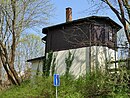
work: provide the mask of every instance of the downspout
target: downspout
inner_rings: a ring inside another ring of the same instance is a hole
[[[116,54],[116,50],[117,42],[117,38],[116,34],[117,36],[117,32],[114,37],[114,44],[115,56],[115,72],[117,72],[117,68],[116,59],[117,58]]]
[[[89,62],[90,74],[92,72],[91,59],[91,38],[92,28],[92,24],[90,24],[90,28],[89,37],[90,35],[89,40],[89,45],[90,43],[89,50]]]
[[[47,52],[47,40],[46,38],[45,45],[45,59],[43,59],[43,63],[42,70],[43,73],[42,76],[44,76],[44,68],[46,64],[46,60]],[[48,28],[47,30],[46,37],[48,32],[49,32]]]

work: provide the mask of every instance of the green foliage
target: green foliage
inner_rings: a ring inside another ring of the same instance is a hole
[[[76,80],[76,87],[77,89],[76,90],[80,92],[84,97],[85,98],[93,98],[101,96],[106,96],[106,94],[107,94],[109,90],[109,86],[107,85],[105,79],[106,81],[107,76],[106,78],[105,75],[100,72],[98,73],[99,72],[94,73],[96,72],[92,72],[91,74],[87,74],[87,75],[83,77],[78,77],[80,78]],[[77,85],[78,84],[80,85]]]
[[[126,96],[122,98],[128,98],[128,94],[130,89],[128,88],[130,88],[129,83],[130,74],[129,74],[127,69],[124,67],[120,67],[117,72],[113,74],[110,78],[112,81],[109,82],[110,87],[111,85],[112,90],[111,95],[115,97],[115,96],[119,95],[117,96]]]
[[[66,59],[65,57],[66,69],[65,75],[68,76],[70,68],[74,59],[74,54],[72,55],[73,54],[69,51],[68,57]]]
[[[50,72],[51,63],[53,58],[53,52],[52,51],[48,53],[48,59],[47,57],[44,61],[43,68],[43,76],[49,76]]]
[[[55,72],[56,60],[56,56],[55,54],[52,62],[52,71],[51,75],[53,76],[54,72]]]
[[[129,92],[128,82],[126,76],[130,77],[126,69],[125,68],[121,68],[120,71],[120,73],[109,74],[103,73],[99,70],[97,72],[93,72],[90,74],[86,74],[86,75],[81,77],[81,75],[79,78],[75,79],[75,77],[69,74],[68,73],[68,78],[66,78],[66,75],[62,76],[60,76],[60,85],[58,88],[58,98],[129,98],[130,96],[128,96]],[[21,85],[22,86],[14,86],[9,89],[5,91],[0,92],[0,98],[55,98],[55,88],[53,85],[53,77],[45,77],[37,76],[32,79],[33,80],[23,82]]]
[[[129,78],[129,74],[128,74],[126,69],[124,68],[119,68],[121,69],[117,72],[112,74],[113,73],[107,73],[107,74],[102,72],[99,70],[96,71],[98,72],[93,72],[90,74],[88,74],[84,77],[86,77],[86,81],[85,79],[84,81],[80,79],[77,80],[81,82],[81,81],[84,83],[79,84],[82,86],[77,87],[77,90],[81,92],[85,97],[86,98],[91,97],[93,98],[98,97],[107,98],[105,97],[110,98],[130,98],[128,97],[129,89],[128,84]],[[82,87],[84,88],[79,88]]]

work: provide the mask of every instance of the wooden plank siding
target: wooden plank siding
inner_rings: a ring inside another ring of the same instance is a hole
[[[108,24],[103,20],[97,20],[99,21],[87,22],[81,22],[74,24],[62,26],[58,26],[60,27],[58,28],[49,29],[47,34],[46,41],[47,41],[46,46],[46,52],[53,51],[58,51],[63,50],[74,49],[84,47],[95,46],[106,46],[110,48],[115,49],[116,45],[116,36],[117,36],[116,32],[118,31],[117,28],[113,28],[112,26]],[[111,36],[112,36],[112,40],[110,40],[110,33],[112,33]]]

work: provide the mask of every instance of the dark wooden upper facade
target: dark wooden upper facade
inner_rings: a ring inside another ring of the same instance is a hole
[[[91,16],[93,17],[82,18],[84,19],[74,20],[74,21],[61,24],[45,28],[43,28],[43,33],[47,35],[42,39],[46,41],[46,52],[52,51],[56,51],[72,49],[84,47],[95,46],[106,46],[113,49],[116,49],[116,43],[117,35],[117,31],[121,29],[121,26],[116,23],[108,17],[107,17]]]

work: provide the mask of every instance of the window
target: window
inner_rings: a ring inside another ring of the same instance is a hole
[[[109,41],[113,41],[113,33],[111,32],[113,32],[111,27],[109,27],[108,38]]]
[[[112,32],[109,32],[109,40],[112,41]]]

